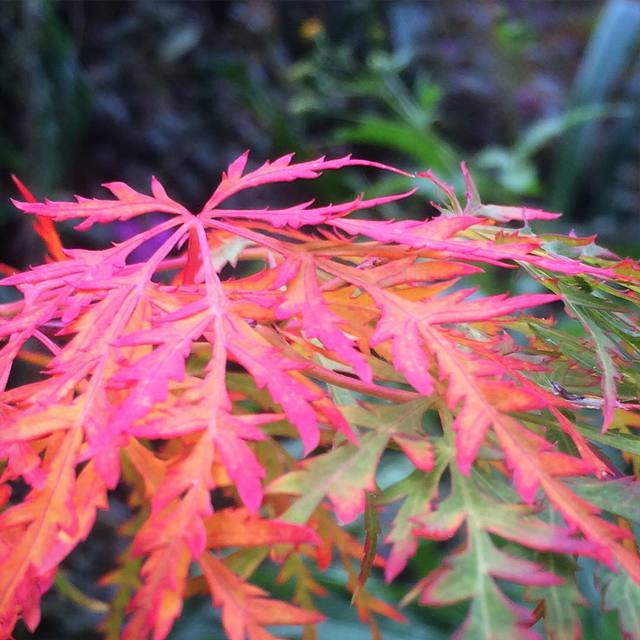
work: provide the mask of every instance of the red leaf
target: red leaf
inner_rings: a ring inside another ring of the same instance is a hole
[[[270,599],[264,590],[244,582],[211,554],[206,553],[198,560],[209,587],[214,607],[222,608],[222,623],[229,640],[266,640],[277,640],[262,627],[269,625],[300,625],[315,624],[325,620],[321,614],[303,609],[280,601]]]
[[[141,194],[122,182],[115,182],[102,184],[115,196],[116,201],[84,198],[76,195],[76,202],[58,202],[47,200],[43,203],[28,203],[12,200],[13,204],[19,209],[25,212],[48,217],[60,221],[84,217],[84,221],[75,227],[80,230],[85,230],[89,228],[96,222],[104,223],[119,220],[127,220],[140,215],[151,212],[164,212],[179,215],[188,214],[187,210],[181,205],[169,198],[161,184],[153,177],[152,182],[152,196]]]
[[[607,520],[593,504],[576,496],[564,477],[611,474],[612,466],[561,410],[579,410],[575,396],[551,393],[541,381],[552,368],[587,386],[595,384],[588,360],[577,357],[575,344],[565,350],[547,321],[513,315],[558,299],[553,295],[482,296],[480,290],[458,287],[458,279],[482,271],[470,262],[526,268],[565,299],[563,274],[579,275],[601,289],[586,303],[607,317],[607,295],[618,298],[612,342],[597,341],[596,357],[605,363],[605,425],[615,405],[628,411],[636,404],[615,402],[615,374],[629,386],[634,340],[616,348],[628,328],[621,315],[623,300],[634,301],[635,270],[581,239],[533,235],[527,221],[556,217],[545,211],[482,204],[465,166],[466,201],[463,207],[452,187],[425,173],[445,195],[440,217],[430,220],[364,220],[347,218],[350,213],[401,201],[413,191],[318,206],[313,199],[285,208],[220,209],[231,195],[262,185],[316,178],[324,171],[362,165],[414,177],[393,167],[345,157],[294,163],[290,154],[246,173],[247,154],[234,161],[200,214],[193,215],[172,199],[154,178],[149,196],[119,182],[106,185],[114,198],[36,203],[25,189],[18,208],[47,220],[37,225],[57,261],[7,276],[0,284],[18,288],[24,300],[0,305],[0,389],[5,389],[17,357],[42,367],[37,381],[0,392],[0,635],[8,637],[20,616],[31,630],[38,624],[40,596],[51,586],[57,566],[87,536],[109,488],[125,482],[134,519],[123,528],[133,539],[120,569],[117,602],[131,601],[123,638],[163,640],[182,611],[183,597],[207,583],[230,640],[269,639],[266,624],[314,624],[318,614],[270,599],[211,554],[209,548],[242,549],[232,557],[249,575],[269,546],[283,545],[300,568],[304,554],[326,567],[337,550],[353,588],[359,583],[350,558],[363,558],[362,546],[336,526],[325,499],[342,521],[353,521],[363,510],[365,492],[376,491],[368,515],[377,514],[381,499],[405,498],[387,540],[392,546],[385,577],[395,577],[416,549],[416,535],[438,540],[452,538],[464,524],[466,543],[420,586],[424,602],[473,601],[461,632],[468,636],[531,637],[532,615],[502,596],[498,579],[555,589],[555,569],[520,557],[493,543],[495,535],[538,552],[590,556],[612,567],[618,564],[640,583],[640,562],[629,544],[627,526]],[[168,220],[104,250],[65,250],[56,244],[52,220],[80,219],[79,229],[154,212],[169,214]],[[387,491],[376,492],[377,466],[389,448],[413,462],[415,472]],[[395,610],[363,592],[357,598],[358,613],[375,628],[374,612],[400,619]],[[298,433],[307,454],[320,445],[317,455],[299,461],[283,443]],[[304,570],[297,570],[300,602],[318,590]],[[567,525],[549,524],[535,513],[543,499]],[[116,602],[108,621],[110,634],[119,634],[126,614]],[[384,565],[370,537],[363,567]],[[131,253],[151,240],[157,247],[146,261],[138,263]],[[454,487],[437,502],[442,475],[447,467]],[[200,562],[205,579],[189,580],[191,563]],[[491,493],[474,491],[474,482],[496,483]],[[526,223],[520,232],[500,225],[515,219]],[[629,289],[597,281],[615,278]],[[11,491],[26,482],[27,496]],[[591,349],[594,332],[583,343]]]
[[[311,161],[299,163],[291,163],[294,154],[288,154],[270,162],[266,162],[259,168],[242,176],[248,157],[248,151],[233,162],[222,176],[220,184],[204,206],[199,215],[203,214],[216,207],[232,195],[238,191],[266,184],[281,182],[288,182],[300,179],[313,179],[319,177],[323,171],[337,169],[347,166],[367,166],[377,168],[407,176],[411,175],[396,168],[378,163],[363,160],[351,159],[350,155],[339,159],[327,160],[323,157]]]

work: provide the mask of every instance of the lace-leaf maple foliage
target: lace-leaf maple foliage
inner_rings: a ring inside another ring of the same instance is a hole
[[[638,494],[635,478],[619,479],[640,446],[629,430],[639,426],[638,405],[625,400],[638,386],[638,265],[601,250],[591,238],[533,233],[528,222],[557,216],[540,210],[482,204],[465,166],[466,203],[429,172],[415,175],[381,164],[346,157],[294,163],[291,154],[246,172],[247,153],[231,164],[202,210],[195,214],[173,200],[154,178],[149,196],[118,182],[105,185],[114,198],[38,203],[21,184],[24,200],[13,204],[34,217],[50,255],[44,264],[4,278],[0,284],[20,290],[23,299],[0,305],[0,438],[2,511],[0,515],[0,636],[8,637],[19,618],[33,631],[39,623],[41,596],[53,585],[59,564],[90,534],[99,510],[109,509],[108,492],[126,485],[131,519],[121,530],[129,545],[104,581],[113,597],[102,625],[106,638],[164,639],[180,615],[184,598],[208,592],[229,640],[273,638],[267,625],[305,625],[307,639],[322,619],[320,574],[336,554],[342,561],[360,618],[376,629],[376,614],[403,620],[397,609],[366,592],[367,574],[379,566],[389,582],[402,572],[422,539],[457,541],[457,547],[406,596],[430,607],[469,600],[468,611],[456,635],[462,638],[535,638],[541,616],[548,638],[580,637],[579,606],[585,601],[575,583],[580,557],[598,561],[605,608],[618,610],[621,627],[630,637],[639,638],[632,607],[620,602],[615,593],[639,594],[640,564],[632,528],[639,511],[614,496]],[[285,208],[234,209],[222,206],[234,194],[266,184],[315,179],[323,172],[357,166],[392,172],[415,184],[408,192],[318,206],[311,200]],[[77,230],[151,214],[165,214],[161,223],[103,250],[63,249],[52,222],[79,220]],[[408,220],[364,220],[362,212],[421,196],[416,189],[430,180],[443,195],[436,218]],[[483,272],[518,268],[539,291],[522,295],[484,295],[477,284]],[[279,601],[248,580],[266,558],[282,565],[280,580],[294,583],[294,602]],[[391,486],[377,487],[377,465],[388,454],[406,456],[415,470]],[[11,372],[18,360],[37,365],[41,372],[26,384],[15,384]],[[558,329],[550,315],[563,309],[585,328],[582,335]],[[340,527],[365,514],[364,545]],[[135,261],[132,251],[156,242],[148,260]],[[376,555],[376,532],[383,521],[381,536],[389,551]],[[625,459],[604,455],[603,445],[624,451]],[[290,443],[300,438],[304,458],[294,457]]]

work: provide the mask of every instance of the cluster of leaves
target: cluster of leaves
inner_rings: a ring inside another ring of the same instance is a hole
[[[466,203],[430,172],[414,175],[380,164],[346,157],[294,163],[289,155],[247,172],[247,153],[232,163],[202,210],[195,215],[173,200],[154,178],[149,196],[118,182],[105,185],[115,198],[36,203],[24,186],[18,208],[34,216],[51,255],[45,264],[5,277],[1,284],[19,289],[24,298],[0,306],[0,457],[0,636],[8,637],[20,617],[32,631],[39,623],[41,596],[51,587],[60,563],[90,534],[98,511],[109,508],[108,492],[126,486],[132,516],[120,532],[129,544],[105,580],[114,595],[103,624],[106,638],[165,639],[181,611],[184,598],[208,592],[230,640],[273,638],[266,625],[304,625],[307,639],[322,619],[315,602],[324,592],[316,577],[338,554],[359,614],[377,634],[375,614],[403,619],[395,609],[367,593],[365,581],[373,565],[383,567],[387,582],[400,575],[422,539],[453,542],[455,549],[407,595],[428,606],[470,601],[459,638],[535,638],[534,623],[542,616],[549,638],[579,637],[581,595],[576,585],[576,558],[600,562],[606,608],[618,608],[623,631],[637,638],[632,600],[639,597],[640,563],[632,528],[639,511],[619,496],[638,494],[634,478],[621,478],[629,462],[610,448],[640,454],[637,438],[623,432],[640,425],[635,404],[623,398],[640,386],[637,313],[640,273],[635,262],[618,259],[583,237],[533,234],[528,221],[557,217],[541,210],[482,204],[465,166]],[[392,172],[414,182],[430,179],[443,194],[440,215],[432,219],[373,221],[349,215],[413,196],[415,191],[322,206],[309,201],[282,209],[233,209],[227,201],[241,191],[266,184],[316,178],[324,171],[355,166]],[[79,219],[78,230],[151,213],[166,215],[155,227],[101,251],[62,249],[52,222]],[[461,284],[488,269],[519,267],[550,292],[488,296]],[[276,600],[248,579],[267,558],[282,565],[279,580],[294,583],[293,604]],[[377,487],[379,461],[389,452],[406,456],[415,470],[391,486]],[[530,310],[548,312],[561,304],[586,331],[576,338]],[[12,384],[12,368],[18,360],[40,365],[41,374],[28,384]],[[364,514],[365,544],[340,528]],[[377,529],[384,518],[388,554],[376,554]],[[131,253],[146,242],[155,246],[150,258],[137,263]],[[601,409],[602,425],[594,425],[594,409]],[[298,437],[305,455],[294,455]]]

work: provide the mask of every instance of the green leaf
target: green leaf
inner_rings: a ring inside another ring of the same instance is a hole
[[[400,405],[382,405],[364,404],[360,406],[351,405],[341,407],[344,416],[349,423],[384,433],[400,448],[416,467],[424,471],[430,471],[434,464],[434,453],[433,444],[422,428],[422,419],[424,414],[434,404],[431,398],[420,398]]]
[[[617,401],[617,389],[616,380],[618,374],[612,354],[618,349],[610,336],[604,332],[592,310],[586,307],[581,301],[581,294],[572,287],[567,286],[561,282],[559,288],[565,303],[590,335],[593,340],[602,376],[601,384],[603,399],[603,429],[607,429],[611,422]]]
[[[432,402],[429,398],[414,401],[397,405],[374,405],[356,406],[351,404],[341,407],[343,415],[350,423],[372,429],[362,439],[358,447],[349,443],[341,444],[329,452],[302,462],[301,467],[275,480],[268,488],[268,493],[285,493],[302,496],[287,510],[283,517],[291,522],[305,523],[325,496],[330,499],[339,518],[346,523],[353,521],[365,509],[365,492],[375,490],[375,476],[379,461],[391,438],[399,445],[417,467],[432,468],[434,456],[432,444],[422,429],[422,417]]]
[[[534,322],[530,322],[529,325],[534,332],[543,340],[547,343],[559,349],[561,353],[571,360],[577,362],[589,371],[596,366],[596,359],[594,355],[585,345],[584,340],[578,338],[565,331],[550,327]]]
[[[341,129],[337,135],[338,141],[345,142],[372,144],[403,153],[411,157],[423,167],[430,167],[447,175],[452,174],[456,165],[456,154],[450,146],[435,134],[427,129],[418,130],[405,122],[373,117],[367,117],[354,126]]]
[[[603,606],[605,610],[613,610],[617,612],[621,629],[629,640],[640,640],[640,586],[624,573],[618,573],[606,572],[605,577],[599,581],[604,590],[603,597]]]
[[[633,435],[614,431],[610,431],[603,433],[594,427],[580,424],[576,424],[576,428],[589,440],[613,447],[622,451],[640,456],[640,437]]]
[[[453,537],[466,520],[467,539],[454,554],[449,554],[443,565],[425,579],[420,600],[423,604],[444,605],[467,599],[472,600],[467,619],[457,634],[463,638],[533,638],[537,637],[530,629],[533,619],[529,611],[509,600],[501,591],[496,582],[496,578],[547,589],[560,583],[560,579],[546,567],[509,553],[495,545],[492,534],[538,550],[565,552],[572,548],[579,553],[582,542],[573,538],[570,529],[550,525],[537,518],[531,517],[529,508],[499,501],[482,491],[474,481],[474,476],[466,477],[452,468],[452,492],[433,512],[414,518],[417,527],[416,534],[432,539],[441,540]],[[496,478],[488,480],[490,486],[497,482]]]
[[[429,509],[430,502],[436,497],[441,477],[454,456],[454,452],[442,446],[436,446],[436,465],[432,472],[424,473],[417,470],[399,482],[387,489],[379,498],[379,504],[394,501],[403,496],[405,498],[392,523],[391,528],[385,539],[386,543],[391,544],[391,549],[385,567],[385,580],[390,583],[405,567],[408,559],[416,553],[417,541],[414,531],[416,527],[415,518]]]
[[[580,620],[576,606],[588,604],[580,592],[575,582],[576,565],[570,558],[550,555],[540,561],[546,568],[564,579],[563,583],[542,588],[538,587],[528,588],[526,592],[527,599],[533,601],[542,601],[544,606],[543,612],[544,628],[547,634],[548,640],[572,640],[581,637],[581,629]]]
[[[555,115],[542,119],[531,126],[520,139],[514,149],[515,155],[521,158],[531,157],[558,136],[563,134],[575,126],[607,117],[628,115],[628,110],[612,105],[594,104],[571,109],[565,113],[559,115]]]
[[[459,630],[456,637],[466,640],[509,638],[516,638],[523,640],[537,640],[538,636],[530,629],[533,619],[527,610],[509,601],[499,590],[494,581],[482,582],[478,581],[476,585],[477,591],[464,624]],[[478,556],[475,561],[480,562],[485,558]]]
[[[631,477],[604,481],[583,478],[567,480],[566,483],[576,494],[602,509],[610,513],[618,515],[635,522],[640,523],[640,482]]]
[[[375,469],[388,441],[387,434],[369,433],[363,437],[359,447],[346,443],[327,453],[302,462],[302,469],[291,472],[275,480],[267,489],[267,493],[282,493],[302,496],[281,517],[289,522],[305,523],[326,495],[332,501],[338,517],[345,523],[352,522],[365,508],[365,490],[375,490]]]

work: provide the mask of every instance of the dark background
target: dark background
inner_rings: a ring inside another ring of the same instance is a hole
[[[16,193],[9,176],[16,172],[38,197],[105,196],[99,184],[120,179],[145,192],[154,173],[174,197],[195,209],[207,199],[226,164],[248,148],[254,164],[294,150],[300,158],[350,153],[413,170],[433,168],[440,177],[460,185],[458,162],[467,160],[486,202],[526,203],[566,213],[553,228],[600,234],[600,242],[624,255],[639,255],[640,151],[640,5],[637,1],[437,2],[355,0],[334,2],[254,0],[231,2],[89,1],[3,0],[0,11],[0,261],[15,268],[39,262],[43,249],[28,220],[7,203]],[[113,521],[101,516],[93,538],[64,564],[69,580],[97,598],[108,595],[90,586],[113,562]],[[45,599],[44,619],[36,638],[93,638],[88,629],[100,618],[52,592]],[[390,640],[449,637],[461,611],[430,611],[410,610],[411,626],[388,629]],[[323,638],[366,638],[331,572],[325,578],[330,592]],[[392,182],[376,185],[368,174],[349,174],[304,187],[328,202],[364,190],[396,188]],[[180,640],[222,637],[207,602],[192,604],[172,637]],[[63,224],[63,236],[68,246],[98,246],[137,229],[138,221],[107,231],[96,228],[84,235]],[[422,547],[405,580],[381,593],[395,602],[435,558]],[[606,623],[594,618],[586,623],[596,637],[608,637]],[[386,214],[424,216],[433,211],[416,208]],[[269,586],[269,573],[260,578]]]
[[[638,226],[640,135],[639,131],[640,61],[638,47],[640,6],[635,0],[554,2],[433,2],[360,0],[324,2],[268,1],[211,2],[6,0],[0,4],[0,180],[3,194],[0,216],[0,257],[15,267],[37,260],[40,247],[32,242],[31,230],[5,202],[15,193],[8,176],[16,172],[38,196],[98,195],[102,181],[123,180],[147,190],[150,175],[156,174],[174,196],[194,207],[205,201],[226,164],[247,148],[256,163],[291,150],[306,158],[322,153],[337,155],[346,151],[413,169],[433,168],[442,178],[456,181],[459,160],[469,161],[486,202],[530,202],[565,212],[565,223],[601,233],[603,242],[628,253],[638,253],[628,234]],[[354,183],[327,186],[328,197],[361,185]]]

